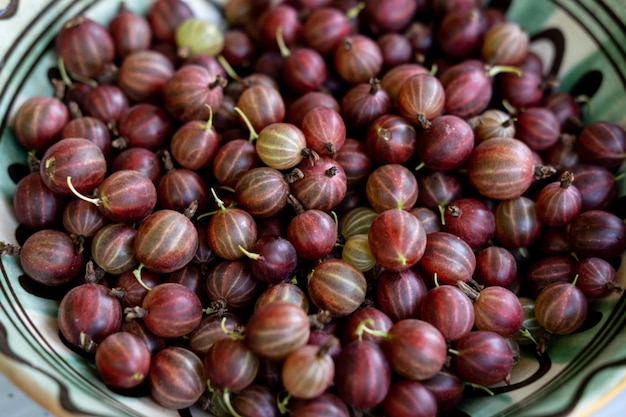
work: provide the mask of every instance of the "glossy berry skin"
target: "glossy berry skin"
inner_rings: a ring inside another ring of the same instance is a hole
[[[475,316],[474,325],[481,330],[489,330],[497,333],[506,338],[514,336],[520,329],[523,323],[524,317],[523,308],[516,294],[505,288],[497,286],[491,286],[483,288],[478,295],[478,298],[473,301],[474,315]]]
[[[198,65],[188,65],[178,69],[166,82],[163,87],[163,100],[165,108],[172,117],[182,122],[187,122],[195,120],[207,120],[209,117],[209,106],[215,113],[219,107],[224,97],[223,88],[226,83],[224,78],[220,75],[211,73],[205,68]]]
[[[582,205],[581,212],[596,209],[604,209],[616,199],[618,187],[614,175],[607,167],[596,165],[582,163],[572,167],[570,170],[574,176],[576,182],[576,186],[581,194]]]
[[[114,222],[132,223],[141,220],[151,214],[157,203],[157,191],[153,182],[146,176],[139,171],[131,170],[120,170],[108,176],[98,187],[98,192],[101,202],[98,206],[103,215],[108,219]]]
[[[124,223],[110,223],[100,228],[94,236],[91,245],[91,256],[94,262],[107,273],[114,274],[122,274],[131,270],[136,267],[137,261],[134,252],[134,241],[137,233],[136,229],[129,225]]]
[[[513,353],[510,348],[506,339],[498,334],[493,332],[481,330],[477,330],[471,332],[459,340],[453,347],[458,353],[453,356],[452,363],[453,368],[463,380],[487,386],[504,381],[508,378],[513,367]]]
[[[401,380],[394,383],[391,387],[383,403],[383,409],[386,416],[391,417],[401,417],[411,415],[423,417],[436,417],[438,408],[436,397],[428,387],[417,381],[409,380]]]
[[[93,348],[88,340],[85,340],[83,334],[94,343],[98,344],[108,336],[118,331],[122,322],[122,308],[119,300],[110,294],[110,288],[100,284],[83,284],[73,288],[65,294],[59,305],[57,320],[60,331],[66,341],[72,345],[89,351]]]
[[[543,225],[538,211],[537,204],[534,200],[524,196],[519,197],[499,202],[495,211],[495,225],[496,223],[495,235],[504,247],[511,248],[522,248],[527,247],[536,241],[540,234]]]
[[[174,66],[168,57],[162,53],[154,50],[140,50],[131,53],[126,56],[121,63],[118,74],[118,80],[117,84],[130,100],[137,102],[159,102],[165,85],[169,78],[171,78],[175,71]]]
[[[432,283],[436,275],[437,280],[441,284],[456,285],[457,281],[469,282],[476,268],[476,261],[474,253],[471,247],[463,240],[457,236],[446,232],[434,232],[426,235],[426,244],[424,253],[420,261],[418,268],[427,283]]]
[[[369,306],[364,306],[359,308],[347,317],[343,324],[342,337],[341,342],[345,345],[350,342],[356,340],[370,341],[379,345],[386,339],[386,334],[393,324],[393,322],[390,317],[386,315],[383,311],[375,307]],[[365,332],[361,332],[360,326],[366,323],[368,328],[374,330],[382,332],[384,335]]]
[[[290,241],[280,236],[264,236],[258,240],[250,250],[254,255],[248,261],[249,268],[254,277],[263,282],[270,284],[276,284],[290,277],[296,268],[298,259],[296,251]],[[259,255],[258,259],[255,255]]]
[[[290,415],[294,417],[309,417],[313,416],[336,417],[350,417],[350,412],[348,407],[345,402],[335,394],[328,391],[322,394],[318,397],[314,399],[305,401],[291,408]]]
[[[372,342],[355,340],[344,346],[336,362],[335,377],[335,384],[339,397],[348,404],[358,408],[371,408],[383,402],[391,384],[391,369],[383,351],[379,346]]]
[[[448,371],[443,371],[438,373],[433,377],[420,382],[423,385],[435,396],[437,407],[439,412],[443,412],[451,409],[459,403],[463,398],[465,385],[459,377],[453,373]]]
[[[473,278],[480,284],[486,286],[495,285],[499,285],[503,287],[507,287],[514,283],[517,276],[517,262],[511,252],[503,247],[495,246],[490,246],[480,250],[476,254],[476,269]]]
[[[117,56],[122,58],[131,53],[136,51],[148,49],[152,39],[152,30],[146,17],[134,13],[123,7],[109,23],[108,30],[111,36]]]
[[[328,389],[333,382],[335,374],[335,367],[333,359],[327,352],[327,348],[308,344],[297,349],[288,355],[283,364],[281,375],[281,379],[285,387],[286,391],[290,393],[293,398],[310,399],[316,398]]]
[[[249,386],[237,394],[231,401],[234,410],[240,415],[252,415],[260,417],[272,417],[278,415],[278,412],[274,390],[268,386],[258,383],[254,383]],[[291,412],[293,415],[293,408]]]
[[[111,141],[109,130],[105,123],[95,117],[87,116],[81,116],[73,119],[66,124],[61,133],[61,137],[64,138],[76,137],[85,138],[95,143],[102,151],[107,158],[110,155]]]
[[[383,163],[394,163],[401,164],[407,162],[414,153],[417,141],[415,128],[404,118],[400,116],[391,114],[386,114],[379,117],[372,122],[368,128],[367,132],[365,145],[370,155],[376,162]]]
[[[43,229],[32,234],[23,244],[20,251],[20,264],[25,273],[31,278],[39,283],[50,286],[66,285],[84,271],[85,255],[78,252],[76,247],[70,235],[62,231],[51,229]]]
[[[326,80],[327,74],[327,68],[326,63],[322,55],[312,48],[297,48],[289,53],[284,59],[281,71],[282,71],[283,79],[289,89],[299,95],[318,90]]]
[[[532,150],[541,151],[547,149],[557,143],[561,130],[558,120],[554,114],[548,109],[544,107],[531,107],[520,113],[515,124],[516,137],[525,142]]]
[[[470,332],[474,324],[474,309],[470,300],[460,289],[453,285],[440,285],[433,288],[426,293],[420,305],[419,318],[431,324],[438,329],[446,341],[456,341]]]
[[[477,145],[468,159],[467,166],[467,172],[470,183],[481,194],[486,197],[502,200],[518,197],[528,189],[533,181],[535,164],[533,154],[529,147],[519,140],[511,138],[493,138]]]
[[[320,156],[319,159],[312,163],[307,160],[303,160],[295,167],[300,170],[303,176],[299,179],[290,184],[290,190],[294,197],[307,209],[314,209],[324,211],[328,211],[334,208],[342,201],[346,194],[347,190],[347,181],[345,172],[339,163],[329,156]]]
[[[55,41],[55,50],[63,60],[68,72],[89,78],[97,78],[104,71],[106,64],[112,63],[115,55],[113,40],[105,27],[84,15],[80,15],[66,22],[57,35]]]
[[[132,388],[142,383],[147,376],[150,368],[151,358],[150,352],[146,344],[140,337],[128,332],[121,331],[107,336],[99,345],[96,351],[95,358],[95,364],[98,375],[106,385],[115,388],[125,389]]]
[[[417,319],[405,319],[395,323],[389,330],[387,339],[384,348],[392,369],[406,378],[417,380],[424,380],[433,376],[443,368],[447,355],[447,348],[446,341],[440,331],[430,323]]]
[[[539,293],[535,300],[535,316],[538,322],[547,332],[559,335],[566,335],[574,332],[580,328],[584,323],[587,317],[588,307],[588,302],[586,297],[582,291],[574,284],[567,282],[550,284]]]
[[[417,218],[405,210],[395,209],[390,209],[379,214],[373,222],[368,233],[368,239],[372,254],[380,266],[393,271],[399,271],[415,265],[422,257],[426,249],[427,236],[421,223]]]
[[[622,288],[616,282],[617,275],[614,267],[608,262],[600,258],[594,257],[588,257],[576,262],[574,268],[575,276],[577,276],[576,284],[589,299],[608,297],[611,293],[622,293]]]
[[[284,175],[279,171],[273,168],[267,167],[256,167],[244,172],[235,187],[235,197],[237,200],[238,206],[257,218],[266,218],[277,214],[284,208],[287,203],[289,191],[289,185],[285,180]]]
[[[300,127],[305,136],[308,147],[316,152],[320,155],[325,155],[335,157],[343,146],[346,140],[346,128],[345,123],[338,111],[332,108],[322,106],[318,106],[311,109],[304,114]]]
[[[333,66],[338,75],[346,82],[350,84],[355,84],[367,82],[370,78],[375,77],[382,70],[383,60],[382,53],[377,43],[373,40],[361,34],[352,34],[345,37],[335,49],[333,55]]]
[[[347,316],[356,310],[365,300],[367,284],[364,274],[352,264],[341,259],[327,259],[316,265],[308,277],[308,294],[315,306],[322,310],[328,311],[333,316],[338,317]]]
[[[182,347],[172,346],[162,350],[153,357],[150,372],[148,376],[148,384],[151,396],[158,404],[170,409],[183,409],[194,405],[206,389],[206,375],[203,362],[195,353]]]
[[[444,107],[445,113],[457,116],[462,118],[466,118],[480,114],[487,108],[492,95],[492,79],[488,74],[482,61],[475,59],[469,59],[454,65],[440,74],[439,79],[443,87],[445,96],[445,103]]]
[[[310,260],[316,260],[328,255],[335,246],[337,239],[337,230],[333,218],[327,213],[321,210],[312,209],[310,210],[305,210],[294,217],[289,223],[287,227],[287,237],[293,245],[299,257]]]
[[[101,84],[90,90],[87,94],[84,105],[84,110],[87,115],[97,118],[104,122],[110,129],[114,130],[116,124],[123,113],[129,106],[129,100],[125,93],[116,85],[109,85]]]
[[[413,123],[418,123],[424,128],[430,127],[431,120],[441,115],[444,109],[445,101],[445,94],[444,87],[440,81],[432,75],[427,73],[420,73],[412,76],[403,82],[398,91],[397,98],[397,106],[401,115]]]
[[[222,209],[211,217],[207,226],[208,242],[213,252],[220,257],[229,260],[234,260],[243,257],[244,253],[239,247],[249,251],[257,240],[257,229],[255,219],[246,211],[235,207],[227,209]]]
[[[19,144],[27,150],[44,151],[59,139],[64,126],[70,121],[70,114],[68,109],[64,103],[55,98],[43,96],[36,96],[28,99],[20,106],[15,115],[14,123],[14,127],[16,138]]]
[[[30,229],[35,230],[51,227],[60,219],[65,206],[65,198],[49,189],[45,184],[39,172],[32,172],[21,179],[18,183],[15,189],[12,202],[15,215],[19,223]]]
[[[376,285],[375,300],[378,307],[394,322],[408,318],[414,318],[419,316],[420,307],[428,292],[427,288],[422,277],[412,268],[396,272],[387,270],[382,271],[378,276]]]
[[[590,210],[576,216],[570,223],[568,239],[570,247],[579,258],[595,256],[608,260],[621,255],[626,248],[626,224],[616,215],[604,210]]]
[[[202,318],[202,305],[200,300],[196,294],[190,289],[182,284],[172,283],[161,283],[150,290],[143,300],[142,307],[148,312],[143,319],[145,324],[155,335],[166,338],[172,338],[184,336],[192,332],[198,325]]]
[[[198,246],[198,232],[192,222],[183,214],[173,210],[162,209],[156,211],[145,218],[138,228],[135,243],[135,254],[138,261],[153,272],[162,273],[169,273],[181,268],[193,259]]]
[[[618,167],[623,163],[626,153],[626,132],[622,127],[615,123],[607,121],[598,121],[589,124],[581,131],[576,142],[576,148],[584,160],[591,163],[609,168],[614,168]]]
[[[307,315],[301,307],[293,303],[285,301],[272,301],[254,312],[250,317],[246,325],[245,342],[252,352],[262,357],[277,360],[283,359],[297,348],[307,343],[310,335],[309,320]]]
[[[477,199],[469,198],[463,198],[452,202],[446,206],[444,213],[444,219],[445,223],[441,226],[443,231],[459,236],[473,248],[479,248],[488,242],[493,236],[495,232],[495,216],[485,203]]]
[[[373,209],[380,213],[386,210],[395,209],[409,210],[414,206],[418,199],[419,191],[417,180],[411,171],[403,165],[389,163],[380,166],[372,171],[368,177],[366,183],[366,197]]]
[[[154,104],[148,103],[139,103],[130,107],[122,113],[118,121],[118,127],[121,138],[115,141],[114,144],[121,142],[118,147],[123,148],[128,146],[133,147],[143,147],[155,151],[159,149],[168,141],[173,130],[173,124],[167,112],[162,108]]]
[[[422,163],[427,167],[434,170],[449,170],[458,168],[462,165],[472,152],[474,145],[474,134],[472,129],[469,124],[459,117],[454,115],[442,115],[431,120],[431,124],[429,128],[420,131],[417,140],[416,152]],[[454,142],[454,147],[449,145]]]
[[[549,285],[558,282],[570,282],[574,276],[574,261],[569,253],[547,256],[530,262],[525,276],[527,287],[532,290],[536,296]]]
[[[80,138],[67,138],[59,141],[48,148],[41,160],[40,171],[44,183],[53,191],[62,195],[72,195],[73,193],[68,184],[67,178],[70,177],[74,187],[80,194],[90,194],[102,181],[106,176],[107,164],[104,155],[98,146],[86,139]]]
[[[208,380],[212,387],[219,390],[227,390],[235,392],[239,392],[249,386],[254,380],[257,374],[259,366],[259,358],[245,346],[242,340],[236,340],[226,337],[226,338],[216,341],[209,349],[204,359],[205,368]]]
[[[562,174],[560,181],[556,181],[546,185],[539,193],[536,199],[537,205],[537,212],[545,225],[555,227],[564,226],[569,223],[582,211],[582,196],[579,190],[573,183],[575,179],[574,175],[567,171]]]

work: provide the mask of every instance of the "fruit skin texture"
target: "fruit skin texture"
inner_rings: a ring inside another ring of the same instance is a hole
[[[534,169],[535,164],[532,152],[529,147],[519,140],[511,138],[493,138],[477,145],[468,159],[467,173],[470,183],[482,196],[500,200],[510,199],[518,197],[528,189],[533,181]]]
[[[392,209],[381,213],[373,222],[368,233],[368,239],[372,254],[380,266],[393,271],[399,271],[415,265],[422,257],[426,248],[426,234],[420,221],[406,210]]]
[[[307,315],[302,308],[290,302],[284,301],[272,301],[254,312],[250,317],[246,326],[245,342],[252,352],[263,358],[278,360],[283,359],[297,348],[307,343],[310,333],[309,320]]]
[[[135,387],[144,381],[150,369],[150,352],[144,341],[138,336],[131,333],[122,331],[110,335],[102,341],[99,345],[95,355],[95,365],[99,376],[105,384],[112,387],[125,389]]]
[[[454,348],[458,353],[453,358],[453,366],[463,380],[486,386],[498,383],[507,379],[513,367],[513,354],[505,338],[493,332],[480,330],[471,332],[459,340]]]
[[[316,266],[309,276],[308,281],[308,285],[309,295],[313,303],[320,309],[328,311],[332,316],[339,317],[346,316],[355,311],[365,300],[367,284],[364,274],[352,264],[341,259],[327,259]]]
[[[143,319],[145,324],[155,335],[166,338],[172,338],[184,336],[192,332],[199,324],[202,318],[202,305],[200,300],[196,294],[189,288],[181,284],[175,283],[162,283],[152,288],[145,297],[142,303],[142,307],[147,310],[147,314]]]
[[[156,211],[144,219],[137,231],[135,242],[135,253],[137,260],[153,271],[159,273],[169,273],[181,268],[188,264],[195,255],[198,245],[198,231],[188,218],[177,211],[164,209]]]
[[[208,351],[204,359],[205,369],[207,376],[212,388],[220,390],[226,390],[237,392],[243,390],[253,382],[257,374],[259,366],[259,358],[249,350],[241,340],[235,340],[227,337],[214,343]]]
[[[122,322],[122,309],[120,301],[109,294],[109,289],[106,285],[89,283],[77,286],[66,293],[59,305],[57,319],[59,330],[67,342],[74,346],[80,347],[88,351],[91,350],[90,342],[84,343],[83,334],[97,345],[108,336],[118,331]]]
[[[191,351],[181,347],[172,346],[162,350],[153,358],[148,380],[151,395],[161,406],[171,409],[181,409],[189,407],[196,403],[206,388],[206,379],[203,361]]]
[[[580,328],[584,323],[586,319],[588,310],[588,304],[587,299],[583,292],[576,286],[568,282],[550,284],[540,292],[535,301],[535,316],[539,324],[548,332],[559,335],[564,335],[572,333]]]
[[[435,417],[437,414],[438,406],[435,395],[425,386],[418,381],[406,380],[400,380],[391,387],[383,403],[384,416],[395,417]]]
[[[51,97],[41,96],[37,96],[28,99],[22,104],[15,115],[14,123],[14,129],[17,141],[24,149],[39,151],[44,151],[50,146],[58,140],[64,127],[70,121],[70,114],[66,106],[59,100]]]
[[[417,319],[404,319],[394,324],[389,331],[384,348],[390,363],[391,368],[406,378],[417,380],[424,380],[434,376],[443,368],[447,355],[447,348],[446,341],[441,333],[430,323]]]
[[[294,398],[311,399],[315,398],[322,394],[332,383],[334,378],[334,363],[332,357],[328,354],[320,350],[320,346],[310,345],[304,345],[287,356],[283,365],[281,377],[286,389]]]
[[[84,138],[65,138],[57,142],[48,148],[41,160],[40,171],[44,183],[53,191],[62,195],[73,195],[72,191],[68,185],[67,178],[71,177],[74,188],[81,194],[91,193],[104,179],[106,175],[107,165],[104,155],[98,146]]]
[[[382,349],[373,342],[356,340],[344,346],[341,353],[336,362],[335,383],[340,398],[350,405],[359,408],[371,408],[383,402],[391,384],[391,370]]]
[[[58,33],[55,40],[55,48],[59,56],[63,59],[65,67],[68,72],[88,78],[97,78],[104,70],[106,65],[113,62],[114,56],[114,46],[113,41],[106,28],[100,24],[82,15],[80,15],[65,23],[65,24]]]
[[[429,291],[424,297],[420,305],[420,319],[429,323],[436,327],[447,341],[455,341],[469,333],[472,329],[475,317],[473,305],[468,297],[458,288],[452,285],[439,285]]]
[[[34,280],[44,285],[53,286],[65,284],[77,277],[83,271],[84,255],[75,251],[75,246],[70,235],[61,231],[50,229],[44,229],[34,233],[23,243],[20,253],[20,263],[25,273]]]

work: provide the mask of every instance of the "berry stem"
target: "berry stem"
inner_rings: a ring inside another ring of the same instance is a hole
[[[565,171],[561,176],[560,181],[560,187],[565,189],[569,187],[571,185],[575,178],[573,173],[569,171]]]
[[[529,330],[525,328],[521,328],[519,332],[520,332],[521,335],[527,338],[532,341],[535,345],[536,346],[538,346],[539,343],[537,341]]]
[[[217,58],[218,61],[227,74],[229,76],[233,79],[240,82],[242,81],[241,75],[240,77],[223,55],[218,55]]]
[[[282,59],[287,57],[290,56],[291,52],[287,46],[284,40],[283,33],[283,28],[282,26],[278,26],[276,30],[276,39]]]
[[[347,19],[351,20],[356,18],[365,7],[365,3],[363,2],[359,2],[358,4],[348,9],[345,15]]]
[[[362,341],[363,333],[368,333],[372,335],[385,338],[390,339],[389,333],[379,330],[375,330],[367,326],[376,324],[372,318],[368,318],[359,323],[354,333],[358,338],[359,341]]]
[[[223,317],[220,323],[220,326],[223,331],[230,339],[235,340],[242,340],[246,337],[240,332],[234,331],[232,331],[226,328],[226,323],[227,317]]]
[[[258,134],[245,114],[239,107],[235,106],[234,109],[242,119],[246,126],[249,130],[250,134],[249,135],[249,141],[252,142],[258,138]]]
[[[492,391],[487,387],[486,386],[470,382],[464,381],[466,382],[463,382],[464,385],[472,387],[472,388],[484,390],[488,395],[493,396],[494,394],[494,392]]]
[[[262,260],[264,259],[263,256],[257,253],[254,253],[247,250],[242,246],[238,244],[238,248],[250,259],[255,260]]]
[[[137,269],[133,270],[133,275],[140,285],[144,288],[150,292],[151,288],[145,284],[141,277],[141,271],[144,267],[145,266],[144,264],[140,264]]]
[[[277,398],[277,408],[281,415],[286,415],[290,414],[290,411],[288,407],[288,404],[291,398],[291,394],[287,393],[287,394],[283,399]]]
[[[522,74],[522,71],[518,68],[513,66],[503,65],[497,65],[493,66],[489,66],[486,68],[487,74],[487,76],[491,78],[498,74],[503,73],[513,73],[519,76],[523,75]]]
[[[72,177],[68,176],[66,181],[68,186],[74,195],[84,201],[94,204],[95,206],[99,206],[102,202],[102,198],[90,198],[83,195],[79,192],[75,188],[72,183]]]
[[[213,113],[212,108],[209,104],[205,104],[209,111],[209,117],[206,124],[203,126],[203,130],[208,132],[212,129],[213,117]]]
[[[59,57],[58,60],[58,65],[61,78],[64,84],[69,87],[72,86],[73,82],[69,76],[65,67],[63,58]]]
[[[223,392],[223,398],[224,404],[229,413],[234,417],[242,417],[241,415],[237,413],[237,412],[232,405],[230,397],[230,390],[227,389],[229,388],[225,388]]]

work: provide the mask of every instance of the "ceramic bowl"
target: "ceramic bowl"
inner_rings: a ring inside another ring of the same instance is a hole
[[[539,359],[530,351],[525,351],[509,385],[495,386],[493,397],[478,393],[471,395],[457,407],[457,415],[484,416],[591,416],[609,401],[618,401],[626,395],[626,296],[617,294],[590,304],[590,319],[583,329],[571,335],[553,337],[546,355]],[[93,365],[60,342],[56,320],[57,301],[35,296],[24,282],[19,263],[15,257],[4,255],[0,263],[0,368],[17,386],[54,415],[63,416],[86,415],[108,417],[133,416],[200,416],[208,414],[198,408],[177,411],[165,410],[147,397],[131,397],[115,394],[98,380]],[[626,126],[626,8],[621,0],[511,0],[496,2],[507,9],[508,19],[520,23],[532,36],[532,49],[543,57],[547,69],[560,80],[560,89],[588,96],[592,104],[585,109],[584,122],[605,119]],[[10,124],[11,116],[22,102],[31,96],[52,93],[46,70],[56,65],[53,44],[55,34],[66,20],[80,13],[105,24],[119,7],[119,1],[89,0],[0,0],[0,203],[0,241],[15,244],[17,223],[13,213],[12,196],[20,173],[26,160],[26,153],[17,145]],[[199,14],[215,17],[216,7],[209,2],[189,0]],[[145,12],[151,1],[134,0],[126,2],[133,11]],[[619,269],[619,282],[626,285],[626,268]],[[622,181],[619,196],[626,196],[626,188]]]

